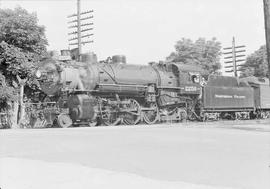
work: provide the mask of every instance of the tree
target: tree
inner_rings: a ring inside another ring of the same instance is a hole
[[[17,100],[16,97],[16,90],[13,88],[6,85],[5,77],[0,73],[0,111],[3,110],[4,110],[8,107],[8,103],[9,101],[13,101]]]
[[[253,76],[260,77],[268,77],[268,66],[267,61],[266,46],[264,45],[257,50],[253,53],[248,56],[245,63],[242,65],[244,65],[242,69],[244,70],[241,73],[241,77]]]
[[[0,9],[0,71],[5,79],[4,80],[6,87],[11,87],[15,90],[20,92],[20,102],[22,102],[24,91],[24,87],[26,83],[29,79],[33,77],[33,71],[37,61],[41,59],[46,56],[46,49],[47,41],[45,35],[45,30],[44,26],[38,25],[38,21],[37,17],[35,13],[28,13],[24,8],[18,7],[13,10],[9,9]],[[14,100],[14,104],[17,104],[18,95],[15,94],[15,98],[8,98]],[[14,93],[9,90],[8,95],[14,95]],[[7,98],[2,98],[2,101],[6,99],[7,101]],[[23,115],[22,111],[20,115]],[[18,115],[13,115],[16,117]],[[23,107],[20,108],[23,110]]]
[[[175,46],[175,52],[173,52],[167,57],[167,61],[174,62],[178,62],[186,64],[193,64],[202,66],[203,69],[209,74],[213,73],[217,73],[218,71],[221,67],[220,61],[221,51],[221,43],[216,40],[216,38],[212,38],[211,40],[207,40],[204,38],[200,38],[194,42],[190,39],[183,38],[177,42]]]
[[[46,49],[47,41],[44,33],[46,28],[43,26],[39,26],[37,22],[38,22],[37,15],[34,13],[28,13],[24,8],[18,7],[14,10],[8,9],[4,9],[0,10],[0,32],[1,30],[0,37],[0,41],[4,41],[7,43],[24,50],[26,52],[31,52],[40,55],[45,53]]]

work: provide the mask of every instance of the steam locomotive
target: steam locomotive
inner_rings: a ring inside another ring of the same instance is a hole
[[[120,55],[116,55],[106,61],[98,62],[90,58],[82,58],[81,63],[68,58],[60,60],[50,59],[42,61],[36,74],[41,90],[38,94],[43,96],[42,102],[28,103],[28,114],[31,126],[41,125],[45,126],[56,124],[61,127],[67,127],[79,125],[115,125],[119,124],[134,125],[143,122],[147,124],[152,124],[163,121],[178,122],[186,120],[217,120],[222,118],[237,119],[249,119],[255,117],[270,117],[270,98],[264,96],[262,101],[256,101],[258,96],[262,95],[261,91],[253,92],[259,87],[253,81],[248,79],[240,81],[238,78],[221,76],[210,76],[207,83],[203,76],[204,72],[199,66],[176,63],[167,63],[161,62],[148,65],[135,65],[127,64],[125,56]],[[264,95],[270,92],[270,88],[265,87]]]

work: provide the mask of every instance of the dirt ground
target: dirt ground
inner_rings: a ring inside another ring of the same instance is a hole
[[[63,188],[161,188],[189,188],[193,189],[202,188],[243,188],[266,189],[270,188],[270,120],[262,121],[232,121],[200,123],[187,123],[151,125],[105,127],[54,129],[42,129],[0,130],[0,189]]]

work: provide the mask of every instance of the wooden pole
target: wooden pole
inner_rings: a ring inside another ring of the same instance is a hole
[[[264,4],[264,12],[265,28],[266,44],[267,54],[268,68],[268,72],[269,82],[270,80],[270,0],[263,0]],[[270,81],[269,84],[270,86]]]
[[[78,59],[79,59],[78,61],[82,60],[81,59],[81,11],[80,0],[77,0],[77,25],[78,25],[77,29],[78,45]]]
[[[23,99],[24,95],[24,87],[27,80],[28,79],[21,79],[18,75],[16,76],[19,83],[20,90],[19,97],[19,103],[20,107],[19,112],[20,110],[20,116],[18,122],[20,128],[21,126],[21,128],[25,125],[23,125],[25,121],[25,113],[24,98]]]
[[[234,76],[237,77],[237,69],[236,60],[235,45],[235,39],[233,36],[232,45],[232,56],[233,66]]]

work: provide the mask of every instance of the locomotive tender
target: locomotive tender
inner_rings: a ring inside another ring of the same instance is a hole
[[[204,120],[225,118],[229,117],[235,119],[248,119],[252,115],[258,114],[255,104],[254,97],[254,90],[247,81],[240,81],[236,78],[220,76],[212,76],[206,84],[202,76],[203,71],[200,67],[178,63],[165,63],[161,62],[148,65],[134,65],[126,64],[126,60],[124,56],[117,55],[106,61],[102,62],[98,62],[86,60],[81,62],[66,59],[61,61],[50,59],[41,62],[41,65],[36,73],[42,93],[46,95],[38,111],[36,107],[30,114],[39,114],[44,119],[43,124],[52,124],[56,121],[60,127],[68,127],[72,125],[115,125],[120,124],[133,125],[142,122],[149,124],[153,124],[160,121]],[[259,111],[264,112],[266,117],[269,116],[270,104]],[[36,120],[31,119],[34,126]]]

